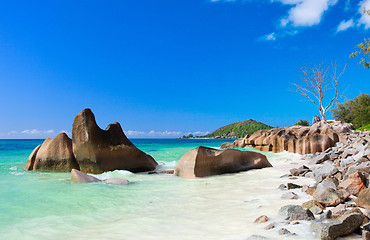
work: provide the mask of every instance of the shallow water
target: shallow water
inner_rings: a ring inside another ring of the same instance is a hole
[[[101,183],[81,184],[70,182],[70,173],[31,172],[22,169],[30,152],[43,140],[0,140],[0,239],[153,239],[245,239],[251,235],[256,234],[277,239],[284,239],[276,233],[280,227],[267,231],[262,228],[274,221],[279,221],[277,214],[279,207],[288,204],[299,204],[311,198],[299,190],[294,190],[301,198],[297,200],[284,200],[280,199],[282,192],[276,188],[281,184],[291,180],[279,177],[301,161],[299,155],[288,153],[265,153],[274,167],[232,174],[189,180],[170,175],[155,174],[149,175],[131,173],[127,171],[114,171],[95,176],[104,179],[110,177],[123,177],[133,183],[124,186]],[[179,158],[188,151],[198,146],[218,147],[226,140],[204,139],[133,139],[134,145],[152,156],[160,163],[159,169],[173,169]],[[313,239],[307,221],[297,225],[278,225],[298,234],[288,239]],[[261,224],[254,224],[253,221],[262,214],[267,215],[271,221]],[[296,183],[311,183],[311,179],[299,178]]]

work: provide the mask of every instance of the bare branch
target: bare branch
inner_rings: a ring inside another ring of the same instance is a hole
[[[332,62],[331,67],[326,67],[322,64],[315,65],[310,67],[305,67],[307,66],[301,68],[301,77],[302,84],[293,83],[292,85],[295,86],[296,92],[311,101],[318,109],[323,120],[326,121],[325,116],[326,112],[338,101],[338,85],[339,79],[345,71],[347,64],[346,64],[341,72],[337,76],[337,64]],[[334,95],[329,102],[329,104],[325,107],[324,103],[324,99],[328,90],[334,89]]]

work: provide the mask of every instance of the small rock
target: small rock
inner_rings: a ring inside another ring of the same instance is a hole
[[[129,181],[125,179],[119,178],[111,178],[104,180],[104,182],[112,184],[123,185],[125,185],[129,183]]]
[[[340,204],[338,205],[332,209],[331,210],[334,218],[336,218],[342,215],[346,212],[346,208],[345,204]]]
[[[329,211],[322,213],[324,214],[321,214],[319,218],[321,220],[319,221],[324,221],[330,219],[332,219],[332,212],[331,210],[327,210]]]
[[[305,210],[293,212],[290,216],[288,220],[290,221],[301,220],[305,220],[309,221],[310,220],[314,220],[315,218],[313,214],[310,210],[307,209]]]
[[[330,154],[326,153],[321,153],[323,154],[318,155],[310,160],[310,163],[316,164],[320,164],[324,162],[325,161],[330,159]]]
[[[343,173],[341,172],[339,172],[335,174],[334,177],[335,178],[339,181],[341,181],[343,178]]]
[[[297,199],[299,198],[298,195],[293,192],[286,192],[288,193],[284,193],[281,197],[283,199]]]
[[[314,173],[312,172],[307,172],[305,175],[306,178],[314,178]]]
[[[311,197],[314,193],[316,189],[312,187],[308,187],[303,191],[303,188],[302,191],[305,192],[307,194],[311,195]]]
[[[278,188],[278,189],[283,190],[285,190],[287,188],[284,184],[280,184]]]
[[[341,167],[344,168],[351,164],[355,162],[355,159],[353,157],[349,157],[345,159],[341,159],[340,164]]]
[[[293,189],[302,188],[302,186],[292,183],[287,183],[287,190]]]
[[[272,223],[268,225],[263,229],[268,230],[275,228],[275,223]]]
[[[291,225],[297,225],[301,223],[297,221],[296,221],[292,222],[291,221]]]
[[[290,180],[297,180],[299,178],[295,177],[289,177]]]
[[[308,209],[314,214],[320,214],[322,213],[324,208],[318,201],[314,200],[310,200],[310,201],[305,202],[302,204],[302,208],[307,209]]]
[[[278,230],[279,235],[284,235],[291,234],[291,232],[285,228],[282,228]]]
[[[72,169],[71,172],[71,180],[75,182],[84,183],[96,182],[100,182],[100,180],[99,179],[92,176],[86,174],[78,170],[74,169]]]
[[[286,220],[290,217],[292,213],[299,211],[303,211],[303,208],[299,205],[286,205],[282,207],[279,210],[279,215],[285,219]]]
[[[254,222],[255,223],[260,223],[267,222],[268,221],[268,217],[265,215],[261,215],[263,216],[259,216]]]
[[[337,159],[339,156],[337,153],[331,153],[329,157],[331,160]]]

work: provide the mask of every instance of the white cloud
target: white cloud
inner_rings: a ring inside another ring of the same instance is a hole
[[[336,5],[337,0],[276,0],[285,5],[295,5],[288,11],[288,15],[282,18],[280,23],[282,27],[284,27],[291,23],[295,27],[304,27],[317,25],[321,22],[324,12],[328,10],[330,6]]]
[[[192,132],[172,131],[156,131],[152,130],[148,132],[140,131],[129,130],[125,131],[125,133],[128,137],[137,138],[170,138],[179,137],[185,135],[193,134],[195,136],[200,136],[208,134],[209,132],[198,131]]]
[[[22,134],[35,135],[47,134],[51,134],[55,132],[54,130],[48,130],[42,131],[44,130],[31,129],[33,130],[25,130],[21,131]],[[16,131],[11,131],[14,132]]]
[[[349,19],[351,20],[345,21],[346,20],[341,21],[337,28],[337,32],[344,31],[354,26],[354,22],[353,19]]]
[[[276,33],[275,32],[271,32],[273,33],[268,34],[263,37],[264,40],[271,41],[275,41],[276,39]]]
[[[360,2],[360,6],[359,10],[361,14],[361,16],[358,22],[358,25],[364,25],[365,30],[370,28],[370,16],[367,14],[363,14],[363,8],[367,9],[365,10],[370,10],[370,0],[364,0]]]
[[[45,138],[49,137],[51,138],[55,136],[56,135],[56,131],[51,129],[49,130],[28,129],[27,129],[25,130],[17,131],[13,130],[6,133],[0,133],[0,137],[2,138],[9,139],[15,139],[20,138],[18,139],[41,138]]]

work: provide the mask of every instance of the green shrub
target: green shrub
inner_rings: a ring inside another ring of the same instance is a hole
[[[307,126],[309,126],[310,125],[308,121],[309,120],[303,120],[301,119],[296,123],[293,125]]]
[[[355,129],[359,128],[366,125],[370,124],[370,95],[362,93],[359,96],[348,100],[343,103],[337,103],[335,108],[331,110],[333,113],[335,119],[343,122],[352,123]]]

